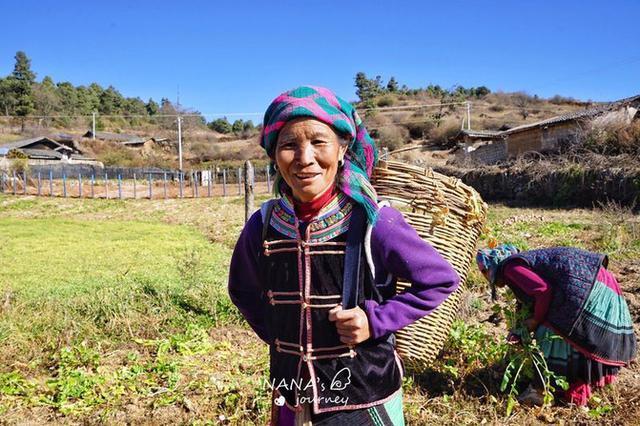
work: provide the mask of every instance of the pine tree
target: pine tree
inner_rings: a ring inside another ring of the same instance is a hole
[[[244,127],[244,123],[242,119],[238,119],[237,121],[236,119],[232,125],[232,131],[235,133],[239,133],[243,131]]]
[[[30,70],[30,61],[24,52],[18,51],[15,56],[15,65],[12,74],[8,77],[10,96],[14,99],[13,112],[14,114],[22,117],[22,129],[24,130],[25,121],[24,117],[30,114],[34,111],[34,102],[32,90],[32,86],[35,80],[36,75]]]
[[[146,105],[146,107],[147,113],[151,116],[155,115],[158,113],[160,106],[151,98],[150,97]]]
[[[399,87],[398,83],[393,76],[392,76],[388,82],[386,88],[388,92],[393,93],[397,92]]]
[[[209,128],[220,133],[225,134],[230,133],[232,130],[232,126],[228,121],[226,117],[224,117],[212,121],[208,125]]]
[[[51,77],[47,76],[46,75],[40,84],[35,84],[33,88],[34,102],[36,113],[46,116],[51,115],[59,110],[60,106],[59,98],[56,93],[56,87]]]

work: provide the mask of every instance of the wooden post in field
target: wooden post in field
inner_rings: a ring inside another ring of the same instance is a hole
[[[167,174],[165,171],[163,174],[163,183],[164,195],[164,199],[167,199]]]
[[[211,197],[211,187],[213,175],[213,172],[210,168],[209,171],[207,183],[207,191],[208,197]]]
[[[149,198],[151,201],[152,197],[152,177],[150,172],[148,175],[148,192]]]
[[[108,172],[105,172],[104,180],[105,190],[105,199],[109,199],[108,184]]]
[[[49,181],[50,197],[53,197],[53,175],[52,170],[50,167],[49,176]]]
[[[226,169],[227,168],[223,169],[223,196],[226,196],[226,185],[227,181],[226,176]]]
[[[122,199],[122,180],[120,172],[118,175],[118,195],[119,199]]]
[[[67,197],[67,193],[66,178],[66,173],[67,172],[63,171],[63,177],[62,175],[63,183],[63,197]]]
[[[136,199],[137,197],[136,177],[136,173],[134,171],[133,176],[133,198]]]
[[[191,174],[192,183],[193,187],[193,193],[195,198],[198,198],[199,196],[198,184],[197,177],[197,172],[192,171]]]
[[[79,198],[82,198],[82,174],[80,173],[79,172],[78,177]]]
[[[26,170],[23,170],[23,195],[27,195],[27,181]]]
[[[91,198],[95,198],[95,175],[96,174],[92,173],[91,178]]]
[[[244,176],[245,198],[245,223],[248,221],[254,209],[254,178],[254,170],[253,166],[250,161],[246,160],[244,164]]]
[[[179,197],[182,198],[183,198],[183,174],[181,170],[178,172],[179,180]]]
[[[17,176],[15,170],[13,172],[13,182],[12,180],[13,186],[13,195],[16,195],[17,191]]]
[[[241,195],[242,193],[242,169],[240,168],[239,167],[237,171],[238,185],[238,195]]]
[[[41,196],[41,172],[39,171],[37,175],[37,195],[40,196]]]

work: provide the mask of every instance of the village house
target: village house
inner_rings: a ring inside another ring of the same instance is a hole
[[[130,148],[139,149],[145,153],[149,153],[152,152],[155,146],[159,146],[164,147],[170,144],[167,138],[141,137],[135,135],[120,133],[105,132],[97,131],[95,134],[95,139],[115,143]],[[88,131],[82,137],[93,139],[93,131]]]
[[[534,123],[522,125],[502,131],[491,131],[461,130],[456,139],[460,148],[456,152],[457,158],[469,158],[483,163],[490,164],[532,152],[541,153],[555,151],[576,142],[591,122],[601,125],[616,121],[629,123],[633,120],[639,118],[638,109],[640,109],[640,95],[592,108],[554,117]]]
[[[94,159],[84,156],[77,148],[58,142],[50,137],[41,136],[33,138],[15,141],[0,145],[0,169],[7,169],[10,163],[11,157],[26,157],[29,165],[45,165],[66,163],[71,164],[81,164],[94,165],[102,167],[102,164]]]

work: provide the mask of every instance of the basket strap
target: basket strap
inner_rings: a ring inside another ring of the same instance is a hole
[[[360,270],[361,256],[366,222],[363,209],[354,204],[350,220],[349,229],[347,235],[347,244],[345,252],[343,283],[343,294],[342,299],[343,309],[350,309],[356,307],[360,277]]]
[[[270,199],[261,204],[260,211],[261,209],[262,225],[263,223],[262,234],[262,241],[266,240],[268,229],[273,211],[274,208],[277,201],[277,199]]]

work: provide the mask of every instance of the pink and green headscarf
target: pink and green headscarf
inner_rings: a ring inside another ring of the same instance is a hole
[[[282,94],[273,100],[265,113],[260,143],[270,157],[273,158],[279,132],[287,122],[297,118],[306,117],[312,118],[331,126],[339,135],[350,138],[343,167],[339,170],[338,187],[342,192],[364,208],[369,223],[375,223],[378,210],[376,193],[369,180],[378,159],[375,143],[368,133],[361,119],[353,106],[333,93],[328,89],[320,87],[302,86]],[[282,185],[287,185],[280,179],[275,191],[282,191]]]
[[[495,247],[478,250],[476,256],[476,261],[480,270],[488,270],[488,276],[492,294],[492,299],[496,300],[496,289],[495,287],[498,273],[504,261],[513,255],[519,253],[519,249],[513,245],[509,244],[502,244]]]

